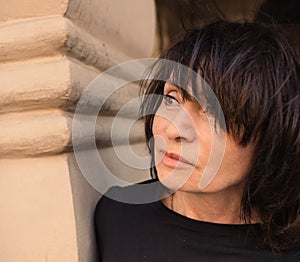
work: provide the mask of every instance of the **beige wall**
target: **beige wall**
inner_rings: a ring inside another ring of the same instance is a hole
[[[155,38],[155,8],[154,1],[140,0],[113,1],[109,0],[56,0],[46,1],[42,0],[6,1],[0,0],[0,172],[0,261],[14,262],[19,261],[85,261],[96,261],[96,257],[92,218],[94,207],[100,195],[85,179],[80,173],[72,151],[71,131],[75,106],[82,92],[97,75],[112,66],[131,59],[152,56]],[[99,118],[96,128],[96,139],[99,146],[99,152],[112,172],[117,173],[121,170],[120,177],[132,181],[141,181],[149,175],[128,167],[118,159],[110,146],[110,127],[115,114],[125,102],[139,93],[136,85],[132,85],[112,96],[106,104],[105,117]],[[142,134],[134,131],[131,140],[136,151],[146,154]],[[121,147],[124,140],[121,136],[117,143]],[[132,175],[126,178],[125,172]]]
[[[78,261],[77,249],[76,228],[74,216],[74,203],[72,197],[72,192],[66,156],[61,154],[60,156],[20,159],[0,159],[0,205],[1,209],[0,236],[0,257],[1,261]]]

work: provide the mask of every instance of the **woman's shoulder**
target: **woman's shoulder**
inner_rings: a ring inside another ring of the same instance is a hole
[[[96,218],[103,216],[118,215],[118,213],[139,208],[140,209],[145,207],[159,199],[157,191],[160,186],[154,184],[158,181],[150,178],[149,180],[123,187],[119,186],[114,186],[108,189],[106,193],[103,194],[96,204],[95,213]]]

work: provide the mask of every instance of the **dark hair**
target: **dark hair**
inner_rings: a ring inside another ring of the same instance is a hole
[[[264,243],[270,245],[274,251],[290,247],[300,240],[300,162],[299,107],[300,103],[299,92],[299,57],[283,32],[277,26],[258,23],[217,21],[192,30],[187,30],[181,38],[160,57],[188,66],[201,75],[211,87],[218,99],[224,113],[227,131],[242,148],[251,142],[255,142],[256,147],[253,165],[247,178],[241,205],[242,216],[245,222],[249,222],[255,208],[259,215],[262,222],[264,235]],[[145,116],[145,132],[153,163],[153,155],[152,126],[154,115],[161,101],[146,95],[140,108]],[[143,88],[144,94],[163,94],[164,81],[152,80]],[[151,176],[157,179],[155,165],[151,169]],[[151,110],[154,114],[146,115]]]

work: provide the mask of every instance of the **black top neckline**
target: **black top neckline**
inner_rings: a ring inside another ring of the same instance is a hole
[[[261,224],[260,223],[248,224],[230,224],[220,223],[205,221],[198,220],[187,217],[170,209],[160,200],[160,201],[155,202],[155,205],[162,211],[164,215],[168,216],[170,219],[174,219],[191,227],[192,228],[203,227],[207,227],[214,228],[217,230],[221,230],[243,231],[248,231],[249,229],[253,229],[257,230],[261,228]]]

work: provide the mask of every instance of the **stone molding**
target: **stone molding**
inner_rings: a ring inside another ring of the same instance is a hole
[[[11,0],[2,4],[0,11],[0,183],[2,219],[0,226],[0,255],[2,261],[97,261],[92,217],[99,194],[83,177],[75,159],[72,146],[72,123],[77,102],[90,82],[103,71],[117,64],[133,59],[151,56],[155,33],[155,2],[147,0],[110,1],[98,0]],[[102,84],[99,88],[99,96],[87,96],[86,105],[95,107],[106,98],[106,100],[95,125],[95,138],[99,154],[114,173],[123,175],[127,174],[132,181],[144,180],[146,173],[127,165],[117,157],[111,143],[111,127],[116,115],[125,103],[138,96],[138,86],[134,83],[121,88],[107,99],[106,94],[113,86]],[[134,123],[129,134],[120,131],[115,141],[117,149],[127,149],[126,143],[130,142],[133,150],[143,155],[147,154],[145,149],[142,120],[138,120],[138,109],[136,104],[127,108],[126,113],[120,114],[121,127]],[[75,141],[89,151],[88,138],[83,125],[82,132]],[[87,122],[91,117],[88,112],[81,112]]]
[[[8,21],[18,20],[37,17],[44,17],[54,15],[59,15],[63,16],[67,10],[69,3],[74,0],[50,0],[52,1],[46,0],[12,0],[8,1],[2,1],[0,11],[0,23],[4,23]]]
[[[91,35],[78,27],[68,19],[60,16],[53,16],[44,18],[25,20],[9,23],[2,24],[0,27],[0,63],[20,61],[35,58],[57,56],[63,56],[67,55],[75,58],[84,63],[95,67],[101,70],[105,70],[117,64],[132,59],[107,44],[95,38]]]
[[[85,121],[82,122],[82,132],[75,141],[71,141],[73,114],[58,110],[53,110],[37,111],[38,110],[22,113],[8,113],[0,116],[0,158],[17,158],[50,155],[72,151],[72,143],[74,143],[85,146],[91,139],[85,131]],[[95,127],[95,136],[97,145],[101,148],[111,146],[111,127],[115,117],[99,117]],[[114,140],[117,145],[127,144],[127,142],[134,143],[144,142],[142,121],[137,121],[133,126],[128,137],[125,132],[121,132]],[[120,125],[127,125],[133,122],[129,119],[121,118],[119,120]],[[84,120],[91,121],[87,115]],[[84,148],[89,149],[88,146]]]

